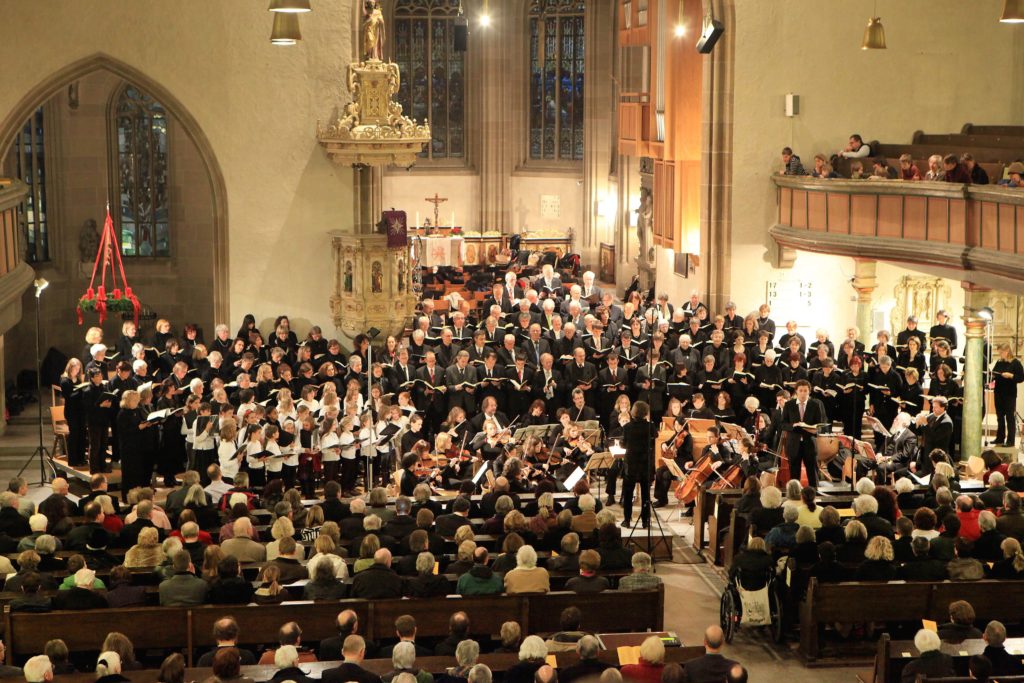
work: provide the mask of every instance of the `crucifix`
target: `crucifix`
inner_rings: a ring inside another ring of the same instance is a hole
[[[439,220],[439,207],[441,203],[448,201],[448,198],[441,198],[436,191],[434,197],[430,198],[425,198],[425,201],[434,204],[434,221],[433,226],[435,230],[440,225]]]

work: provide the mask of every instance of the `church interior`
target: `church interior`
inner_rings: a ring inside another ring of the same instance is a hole
[[[491,683],[795,681],[1024,681],[1024,439],[1024,55],[1022,0],[179,0],[2,0],[0,11],[0,480],[1,675],[32,682],[355,681],[362,683]]]

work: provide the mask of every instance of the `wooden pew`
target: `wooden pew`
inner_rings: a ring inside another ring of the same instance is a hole
[[[593,632],[662,630],[664,621],[664,585],[655,591],[607,592],[584,596],[565,592],[525,595],[498,595],[440,599],[346,600],[314,603],[306,602],[275,605],[200,606],[195,608],[155,607],[40,613],[11,612],[9,606],[4,607],[4,639],[7,646],[7,662],[38,654],[52,637],[63,637],[71,652],[96,651],[109,630],[122,631],[139,649],[184,648],[189,665],[196,650],[207,649],[215,643],[211,630],[216,619],[230,615],[238,621],[242,644],[275,643],[280,625],[297,620],[303,631],[303,639],[310,642],[337,635],[336,616],[343,609],[352,609],[360,616],[360,631],[372,638],[393,638],[395,617],[405,613],[416,617],[419,635],[426,638],[447,636],[449,614],[461,610],[469,612],[474,633],[497,633],[505,620],[518,620],[524,633],[539,634],[557,631],[560,612],[572,604],[582,609],[584,628]]]
[[[513,653],[481,654],[477,662],[489,667],[494,674],[501,674],[519,662],[518,655]],[[682,664],[705,654],[702,646],[666,648],[665,662]],[[455,664],[453,657],[432,657],[417,657],[416,666],[435,675],[442,674]],[[240,676],[256,681],[267,681],[276,671],[274,666],[241,666]],[[146,669],[134,671],[126,671],[121,674],[133,683],[159,683],[159,669]],[[339,660],[303,664],[299,667],[310,677],[317,679],[321,677],[323,672],[339,665]],[[361,667],[379,676],[393,670],[392,661],[385,659],[364,660]],[[92,673],[60,674],[60,683],[94,683],[96,676]],[[185,670],[185,681],[202,681],[213,675],[210,668],[190,668]],[[573,652],[555,653],[558,668],[565,668],[577,664],[580,658]],[[619,665],[617,651],[601,651],[598,655],[599,660],[615,666]],[[24,683],[24,677],[7,677],[7,683]]]
[[[838,622],[867,622],[904,621],[921,618],[921,615],[931,614],[929,607],[931,603],[932,584],[927,582],[915,583],[859,583],[821,584],[812,577],[804,600],[800,606],[800,651],[806,660],[815,661],[820,655],[819,630],[826,624]]]

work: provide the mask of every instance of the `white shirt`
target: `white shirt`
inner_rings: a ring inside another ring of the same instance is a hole
[[[219,464],[223,476],[233,480],[238,473],[240,464],[239,459],[234,456],[239,447],[233,442],[226,441],[221,443],[218,449],[218,454]]]
[[[332,431],[325,434],[321,437],[320,448],[322,456],[321,458],[322,462],[334,462],[339,460],[339,440],[344,438],[344,433],[341,437],[336,433]]]

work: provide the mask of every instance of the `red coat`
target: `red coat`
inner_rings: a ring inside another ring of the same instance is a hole
[[[629,664],[621,667],[621,672],[622,676],[625,681],[632,681],[640,683],[661,683],[662,672],[664,668],[664,664],[653,664],[640,660],[639,664]]]
[[[979,522],[980,510],[974,509],[968,512],[957,511],[957,517],[960,519],[961,525],[959,536],[969,541],[974,542],[980,537],[981,533]]]

